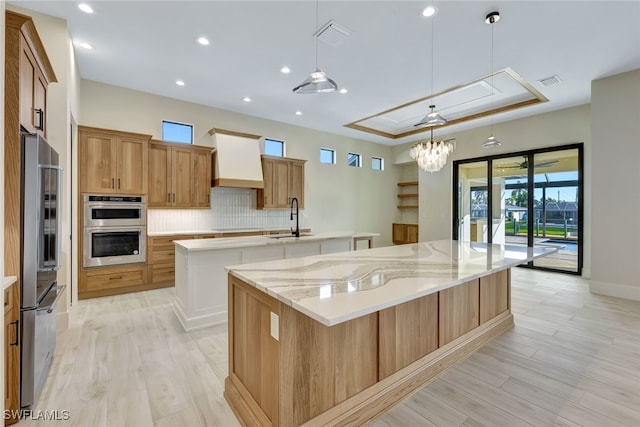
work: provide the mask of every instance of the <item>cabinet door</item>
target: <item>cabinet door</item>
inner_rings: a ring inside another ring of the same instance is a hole
[[[291,162],[289,166],[289,198],[297,197],[300,209],[304,207],[304,162]]]
[[[192,153],[192,176],[193,182],[192,184],[193,194],[192,207],[210,207],[210,201],[211,161],[210,155],[208,152],[199,150]]]
[[[80,184],[82,192],[105,193],[116,193],[116,155],[117,137],[104,134],[95,134],[82,132],[80,135],[81,155],[81,177]]]
[[[171,201],[171,148],[165,145],[150,143],[148,151],[149,160],[148,171],[148,207],[165,207],[170,205]]]
[[[394,244],[402,244],[406,243],[406,228],[404,224],[393,223],[392,228],[392,240]]]
[[[20,118],[20,123],[29,133],[35,133],[34,120],[34,83],[36,79],[37,69],[36,61],[32,55],[26,42],[21,38],[19,82],[20,98],[19,102]]]
[[[47,95],[47,84],[43,76],[38,70],[34,83],[34,110],[33,121],[36,132],[46,139],[47,119],[46,115],[47,109],[46,110]]]
[[[192,202],[192,193],[191,189],[192,177],[192,150],[188,148],[180,148],[174,147],[172,150],[172,206],[177,207],[190,207]]]
[[[8,311],[5,310],[5,320],[4,324],[5,340],[4,344],[5,348],[5,377],[4,375],[5,398],[4,409],[17,411],[19,408],[20,377],[19,379],[20,365],[20,345],[18,337],[19,304],[18,285],[14,283],[11,287],[5,290],[5,304],[11,301],[12,308]],[[5,425],[14,424],[20,419],[17,417],[11,417],[5,420]]]
[[[288,207],[290,202],[289,183],[289,164],[285,161],[275,161],[274,163],[272,179],[273,190],[272,197],[274,207]]]
[[[414,224],[407,224],[406,226],[405,224],[406,230],[406,242],[409,243],[417,243],[419,239],[418,234],[418,225]]]
[[[147,141],[142,139],[123,137],[118,137],[117,152],[117,156],[116,189],[118,193],[125,194],[147,194],[147,160],[148,152]]]

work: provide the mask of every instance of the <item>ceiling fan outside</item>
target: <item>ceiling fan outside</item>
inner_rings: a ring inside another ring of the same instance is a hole
[[[499,166],[499,168],[508,169],[514,168],[521,169],[528,169],[529,165],[527,156],[524,161],[520,163],[516,163],[515,165],[503,165]],[[543,167],[548,167],[556,163],[558,163],[558,160],[551,160],[543,162],[533,164],[536,168],[540,167],[545,168]]]

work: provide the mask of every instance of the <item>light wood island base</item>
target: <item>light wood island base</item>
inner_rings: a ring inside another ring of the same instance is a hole
[[[459,285],[329,327],[322,324],[233,276],[229,275],[229,375],[225,382],[225,397],[242,424],[252,426],[293,426],[360,425],[367,424],[465,358],[489,341],[513,326],[513,317],[510,311],[510,268]]]

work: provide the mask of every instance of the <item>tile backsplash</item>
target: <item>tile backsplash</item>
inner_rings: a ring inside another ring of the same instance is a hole
[[[289,210],[256,210],[256,189],[213,187],[211,191],[211,197],[212,205],[211,209],[148,209],[148,223],[147,227],[149,232],[183,232],[197,230],[205,230],[214,229],[218,230],[252,228],[277,228],[288,229],[293,223],[290,219]],[[301,210],[300,215],[300,222],[301,228],[305,218]]]

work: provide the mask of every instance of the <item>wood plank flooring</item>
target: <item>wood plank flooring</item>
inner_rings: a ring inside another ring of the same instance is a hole
[[[512,276],[512,305],[516,326],[484,347],[434,382],[392,409],[372,424],[376,427],[399,426],[640,426],[640,303],[589,294],[587,281],[572,276],[514,268]],[[23,420],[17,425],[42,427],[50,425],[79,426],[238,426],[237,421],[222,396],[223,382],[227,372],[227,325],[187,333],[183,332],[173,313],[170,302],[173,288],[131,294],[81,301],[70,310],[70,329],[60,332],[51,372],[36,410],[70,410],[71,420],[65,421]]]

